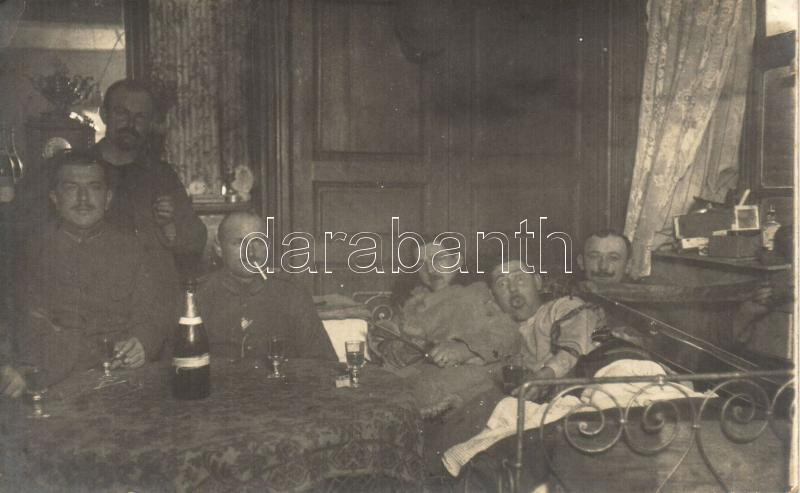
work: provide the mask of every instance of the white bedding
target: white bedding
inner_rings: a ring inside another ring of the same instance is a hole
[[[487,449],[500,440],[516,433],[517,407],[517,398],[507,397],[498,403],[488,421],[484,430],[472,438],[448,449],[442,456],[442,460],[447,470],[455,477],[459,474],[462,467],[478,453]],[[605,384],[585,389],[582,393],[580,399],[574,396],[565,396],[554,402],[547,415],[545,424],[558,420],[578,406],[595,406],[601,410],[616,407],[611,397],[615,398],[619,405],[625,407],[639,390],[649,384],[643,383],[621,384]],[[594,377],[647,376],[667,374],[662,366],[652,361],[623,359],[616,361],[597,371]],[[645,406],[655,401],[705,396],[688,387],[677,384],[677,388],[670,385],[650,387],[637,398],[633,406]],[[525,430],[539,428],[547,405],[525,402]]]

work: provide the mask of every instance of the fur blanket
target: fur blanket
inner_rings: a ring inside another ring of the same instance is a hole
[[[488,288],[483,282],[466,286],[453,285],[436,292],[418,289],[403,306],[399,323],[380,322],[381,331],[370,330],[370,347],[372,354],[382,360],[385,368],[413,382],[413,387],[424,417],[434,417],[461,406],[465,402],[500,383],[499,370],[505,357],[519,348],[517,324],[496,305]],[[426,351],[438,344],[450,340],[457,340],[465,343],[476,356],[470,363],[448,368],[439,368],[425,359],[420,347]],[[417,348],[386,335],[391,332],[414,342]]]

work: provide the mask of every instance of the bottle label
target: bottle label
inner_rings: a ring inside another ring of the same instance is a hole
[[[182,325],[198,325],[202,323],[202,318],[200,317],[181,317],[179,320],[179,324]]]
[[[175,357],[172,364],[175,369],[176,373],[182,369],[190,369],[201,368],[210,365],[210,356],[208,352],[202,355],[193,357]]]

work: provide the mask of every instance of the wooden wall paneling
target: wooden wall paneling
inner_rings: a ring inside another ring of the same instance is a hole
[[[579,212],[576,208],[576,179],[578,162],[575,158],[577,120],[577,95],[575,91],[572,48],[569,43],[575,26],[574,10],[564,9],[564,2],[538,2],[534,10],[522,3],[477,1],[458,3],[451,65],[453,100],[451,127],[453,133],[450,178],[450,221],[452,228],[465,233],[472,244],[477,231],[503,231],[511,241],[520,221],[528,219],[529,228],[538,230],[539,216],[547,216],[546,231],[561,230],[573,234]],[[482,254],[495,250],[495,241],[481,246]]]
[[[348,231],[354,217],[376,226],[378,233],[386,233],[393,215],[401,216],[401,230],[412,222],[424,232],[459,231],[473,244],[476,231],[502,229],[511,235],[523,218],[533,227],[541,216],[547,216],[546,228],[568,232],[576,242],[592,228],[622,225],[632,165],[644,43],[643,7],[634,0],[582,1],[504,2],[473,0],[446,3],[451,12],[443,28],[445,42],[440,54],[422,62],[405,59],[393,31],[394,2],[374,0],[331,2],[308,0],[276,0],[266,9],[272,27],[261,77],[269,87],[265,130],[257,140],[264,155],[262,169],[267,178],[261,194],[264,210],[275,216],[279,237],[290,231],[310,231],[321,242],[325,231]],[[352,292],[365,278],[343,272],[316,277],[315,290]],[[333,205],[336,215],[325,212],[333,196],[343,199],[347,212]],[[381,276],[373,287],[389,287],[392,279]],[[347,262],[343,250],[335,261]],[[632,26],[629,15],[640,20]]]
[[[576,48],[576,64],[575,69],[578,98],[578,121],[579,129],[576,144],[579,191],[579,214],[575,240],[578,244],[588,232],[608,225],[610,219],[607,169],[608,155],[609,102],[608,51],[608,2],[572,2],[569,7],[576,9],[577,29],[573,42]]]
[[[417,159],[424,153],[423,142],[424,115],[422,110],[423,72],[419,65],[410,64],[398,49],[393,27],[394,5],[389,3],[362,3],[326,2],[315,4],[314,58],[318,101],[314,131],[314,159],[321,161],[369,160],[406,158]]]
[[[399,225],[403,231],[424,232],[425,212],[424,207],[426,190],[425,184],[408,182],[384,183],[383,188],[376,188],[373,182],[359,182],[349,181],[339,183],[327,182],[315,184],[314,193],[317,231],[345,232],[349,241],[356,233],[373,232],[380,237],[380,256],[384,273],[361,273],[352,271],[348,264],[348,258],[355,250],[369,248],[369,242],[363,241],[356,246],[340,241],[329,240],[326,246],[323,236],[318,239],[319,272],[323,271],[325,261],[329,270],[337,274],[319,276],[320,292],[376,290],[391,290],[394,276],[390,275],[392,251],[391,246],[391,211],[403,210]],[[369,261],[369,258],[354,258],[353,262],[364,264],[360,260]],[[414,262],[403,249],[405,262]],[[354,214],[353,210],[360,210],[359,214]]]
[[[391,229],[391,216],[400,216],[400,229],[442,230],[446,223],[446,182],[442,178],[440,160],[445,157],[446,115],[435,111],[435,102],[442,98],[444,73],[434,60],[421,64],[408,60],[403,54],[394,31],[395,3],[382,1],[334,2],[299,0],[290,3],[290,118],[291,122],[289,204],[291,230],[311,232],[320,246],[326,231],[351,233],[376,228],[374,232],[386,234]],[[385,274],[366,282],[363,274],[354,274],[347,269],[345,252],[337,251],[335,273],[315,276],[314,291],[351,293],[369,286],[382,289],[391,287],[392,276]],[[317,258],[317,272],[322,270],[322,258]]]

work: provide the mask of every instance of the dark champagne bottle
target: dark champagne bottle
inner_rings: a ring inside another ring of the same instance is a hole
[[[184,400],[196,400],[208,397],[210,390],[210,361],[208,337],[195,301],[194,285],[190,283],[186,287],[184,312],[179,321],[176,332],[173,352],[172,375],[172,390],[174,398]]]

